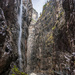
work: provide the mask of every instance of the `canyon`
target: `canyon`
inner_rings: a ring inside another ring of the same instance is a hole
[[[31,0],[0,0],[0,75],[27,75],[25,74],[32,75],[75,75],[75,0],[48,0],[43,7],[43,10],[38,19],[38,13],[34,8],[33,10],[33,5]],[[14,69],[14,66],[18,73],[13,73],[12,69]],[[18,67],[18,71],[17,69]]]

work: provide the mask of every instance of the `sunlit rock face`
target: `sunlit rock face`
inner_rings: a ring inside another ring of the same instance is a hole
[[[32,11],[32,18],[31,25],[33,25],[37,22],[38,18],[38,13],[34,8]]]
[[[32,73],[29,75],[36,75],[38,74]]]
[[[20,8],[20,0],[0,0],[0,54],[1,52],[0,57],[0,64],[1,62],[0,67],[0,75],[2,75],[3,72],[3,75],[8,75],[7,73],[10,71],[14,64],[15,65],[19,66],[18,63],[19,63],[18,58],[18,54],[17,49],[18,51],[17,47],[18,49],[17,45],[18,47],[17,42],[18,44],[19,29],[18,20],[18,16]],[[27,49],[27,45],[28,31],[28,27],[30,24],[31,19],[32,15],[32,5],[31,0],[24,0],[23,3],[23,16],[22,21],[23,19],[22,32],[22,39],[21,43],[22,55],[23,59],[22,57],[23,63],[22,61],[23,65],[23,70],[25,73],[27,65],[27,63],[26,65],[27,61],[27,57],[26,55]],[[10,72],[10,75],[12,74],[11,70]]]
[[[34,9],[32,9],[32,19],[31,23],[29,27],[29,34],[27,42],[27,71],[28,73],[32,73],[32,75],[35,75],[31,72],[33,72],[32,65],[33,67],[32,62],[33,64],[32,60],[33,61],[35,56],[34,55],[33,53],[36,53],[34,52],[35,48],[35,44],[34,46],[35,42],[35,27],[38,17],[38,12]],[[34,56],[34,57],[33,58],[33,56]]]
[[[22,33],[22,39],[21,43],[22,41],[21,46],[22,51],[23,63],[23,68],[26,73],[27,71],[27,42],[29,33],[29,29],[28,31],[30,24],[30,23],[32,19],[32,4],[31,0],[24,0],[23,5],[23,21],[22,30],[23,28]]]

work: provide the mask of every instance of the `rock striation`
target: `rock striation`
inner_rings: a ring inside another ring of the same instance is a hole
[[[32,17],[36,19],[37,19],[37,13],[36,11],[32,9],[32,4],[31,0],[23,0],[23,5],[22,26],[22,38],[21,43],[22,61],[22,65],[23,71],[29,74],[40,75],[75,75],[75,0],[48,0],[46,4],[43,6],[43,10],[42,13],[36,23],[37,24],[33,23],[33,25],[30,25],[32,18]],[[19,13],[21,0],[0,0],[0,75],[12,75],[12,69],[15,64],[18,68],[19,67],[18,50],[18,40],[20,28],[19,29],[18,19],[18,15]],[[36,18],[32,15],[36,14]],[[29,34],[29,38],[28,36]]]
[[[10,32],[8,31],[7,25],[3,10],[0,8],[0,73],[2,75],[2,73],[6,72],[6,70],[9,70],[9,68],[8,67],[9,67],[12,60],[12,49],[13,49],[12,46],[13,46],[12,39],[11,39],[11,35]],[[4,74],[3,75],[4,75]]]
[[[17,45],[18,41],[19,31],[19,26],[17,20],[18,22],[18,16],[20,7],[18,6],[20,6],[20,2],[22,1],[19,0],[0,0],[0,75],[8,75],[9,71],[10,73],[10,75],[12,74],[11,69],[15,64],[18,68],[19,65],[18,64],[19,60],[18,62],[18,51],[17,53],[18,49]],[[21,46],[22,54],[23,67],[22,65],[23,69],[23,71],[26,72],[26,68],[27,58],[26,54],[27,52],[27,44],[28,32],[28,28],[30,24],[32,16],[32,4],[31,0],[23,0],[23,15],[22,19],[23,17],[22,32],[23,33],[22,36]]]
[[[42,74],[47,75],[74,75],[75,73],[75,68],[74,70],[75,64],[74,65],[75,57],[75,46],[74,42],[75,38],[75,23],[74,25],[75,21],[74,19],[75,17],[75,1],[73,0],[49,0],[43,7],[43,11],[41,15],[40,16],[40,17],[35,25],[35,40],[36,42],[34,44],[34,48],[33,52],[31,69],[33,73],[37,73],[37,75],[39,74],[40,75]]]
[[[33,7],[32,14],[32,18],[31,25],[33,25],[37,22],[38,18],[38,13]]]
[[[27,44],[27,69],[28,75],[31,73],[31,74],[35,74],[31,72],[33,71],[33,69],[31,65],[33,64],[33,59],[34,61],[33,55],[35,57],[33,53],[34,53],[35,47],[35,42],[36,44],[35,37],[35,25],[37,21],[38,17],[38,12],[34,9],[32,9],[32,19],[31,23],[29,27],[29,34]]]

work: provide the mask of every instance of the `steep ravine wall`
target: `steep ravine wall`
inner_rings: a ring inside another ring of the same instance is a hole
[[[35,43],[36,43],[35,36],[35,25],[37,21],[38,17],[38,12],[34,9],[33,8],[32,18],[31,25],[30,23],[29,30],[29,34],[27,44],[27,69],[28,75],[30,75],[28,74],[33,72],[33,65],[32,67],[33,61],[35,56],[34,55],[35,51],[34,53],[35,47],[36,46]]]
[[[19,31],[18,19],[18,15],[20,7],[18,6],[20,6],[20,2],[22,1],[18,0],[0,0],[0,75],[8,75],[9,71],[10,72],[10,75],[11,75],[11,72],[10,71],[13,66],[16,65],[17,65],[17,67],[19,66],[18,63],[19,62],[18,57],[18,51],[17,53],[18,49],[18,43],[17,45],[18,41]],[[27,59],[26,55],[27,49],[27,45],[28,31],[28,27],[30,24],[31,19],[32,15],[32,4],[31,0],[25,0],[25,1],[23,0],[23,17],[22,32],[23,33],[22,36],[21,48],[22,52],[22,59],[23,63],[22,61],[23,66],[21,67],[23,67],[23,71],[26,72],[26,67]]]
[[[44,5],[42,14],[41,15],[39,19],[35,25],[35,40],[36,42],[34,44],[34,48],[33,52],[31,68],[32,72],[36,73],[40,75],[42,74],[47,75],[73,75],[75,74],[74,70],[75,66],[74,62],[75,60],[75,39],[74,41],[75,37],[75,23],[74,25],[75,21],[74,19],[75,17],[75,1],[73,0],[51,0],[49,1]]]

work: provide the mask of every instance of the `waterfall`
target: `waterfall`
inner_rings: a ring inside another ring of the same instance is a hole
[[[22,60],[21,47],[21,43],[22,31],[22,7],[23,5],[22,0],[21,0],[20,7],[20,9],[18,17],[18,22],[20,30],[19,32],[18,45],[18,49],[19,61],[19,68],[22,69]]]

